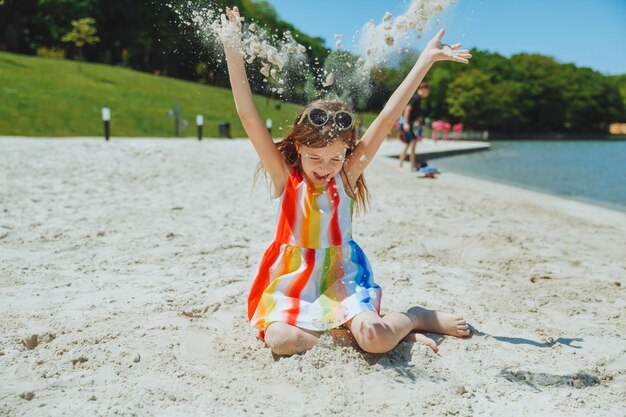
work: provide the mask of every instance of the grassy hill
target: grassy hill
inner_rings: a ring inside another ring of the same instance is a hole
[[[217,136],[219,123],[230,121],[233,137],[244,137],[245,133],[238,119],[230,90],[162,77],[126,69],[99,64],[82,63],[80,73],[76,61],[40,58],[0,52],[0,135],[41,136],[102,136],[101,108],[108,106],[111,110],[111,136],[147,136],[174,137],[174,120],[168,117],[167,113],[177,102],[180,106],[182,115],[189,123],[189,127],[183,130],[182,136],[196,136],[195,118],[196,114],[204,114],[204,136]],[[282,103],[279,110],[275,108],[279,101],[266,102],[265,97],[255,96],[256,105],[263,118],[271,118],[274,122],[274,134],[279,137],[284,133],[278,127],[287,128],[292,122],[300,106]],[[365,114],[364,121],[367,126],[374,116]]]

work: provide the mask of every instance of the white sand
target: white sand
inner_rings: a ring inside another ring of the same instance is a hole
[[[370,258],[378,282],[384,288],[383,312],[418,305],[462,313],[477,331],[470,339],[441,338],[439,355],[422,346],[404,342],[387,355],[372,355],[324,336],[318,346],[302,356],[275,359],[247,324],[245,306],[252,275],[273,230],[273,207],[262,181],[252,190],[252,177],[257,158],[248,141],[133,140],[1,139],[0,152],[0,416],[152,416],[252,416],[361,415],[620,416],[626,415],[625,273],[626,215],[594,206],[446,173],[436,180],[417,179],[407,171],[396,172],[397,160],[380,157],[374,160],[366,175],[374,203],[367,216],[355,219],[355,238]],[[38,334],[38,345],[29,351],[21,342]],[[386,152],[398,144],[385,144]]]

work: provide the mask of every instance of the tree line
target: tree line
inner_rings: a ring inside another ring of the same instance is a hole
[[[60,56],[127,67],[156,74],[228,87],[228,79],[224,61],[215,58],[221,53],[215,48],[207,48],[206,43],[193,27],[183,25],[171,5],[184,5],[188,1],[124,0],[0,0],[0,49],[15,53]],[[429,73],[427,81],[431,86],[431,95],[425,102],[426,112],[432,118],[464,123],[468,128],[497,130],[504,132],[557,132],[606,131],[611,122],[626,122],[626,76],[606,76],[594,70],[561,63],[550,57],[537,54],[518,54],[509,58],[488,51],[473,50],[472,64],[465,66],[441,62]],[[280,18],[274,8],[266,1],[244,0],[194,0],[196,7],[235,5],[246,15],[279,34],[289,30],[309,51],[310,66],[323,66],[330,52],[322,39],[307,35]],[[374,87],[368,98],[358,101],[358,111],[379,111],[414,63],[419,52],[414,51],[389,64],[372,69],[371,78]],[[73,23],[83,18],[92,18],[99,42],[79,48],[74,44],[66,42]],[[297,89],[286,97],[290,101],[301,103],[308,99],[303,89]],[[251,84],[258,94],[270,94],[260,78]]]
[[[75,47],[62,41],[62,36],[72,28],[72,22],[87,17],[93,18],[100,42],[93,45],[85,45],[83,52],[85,60],[127,67],[142,71],[153,72],[177,78],[192,80],[207,78],[212,84],[226,86],[227,79],[223,64],[214,59],[214,51],[208,48],[201,35],[192,27],[184,25],[174,10],[177,5],[185,6],[188,1],[174,0],[166,1],[144,0],[5,0],[0,5],[0,49],[23,54],[35,54],[39,51],[62,50],[67,58],[76,58],[80,52]],[[323,61],[327,53],[321,38],[310,37],[288,23],[280,20],[274,8],[265,1],[241,0],[193,0],[194,7],[236,5],[247,15],[252,16],[263,25],[282,31],[289,30],[298,36],[299,42],[310,48],[311,61],[317,58]],[[214,73],[209,76],[197,71],[207,67]]]

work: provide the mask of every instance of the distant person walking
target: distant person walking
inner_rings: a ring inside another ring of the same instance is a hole
[[[410,147],[410,155],[409,157],[411,170],[416,170],[415,161],[415,150],[417,142],[417,136],[415,132],[415,124],[421,116],[421,101],[429,96],[430,92],[430,88],[427,83],[421,83],[417,89],[416,93],[412,96],[403,112],[404,123],[402,127],[401,138],[405,145],[400,157],[399,166],[402,167],[406,157],[407,152]]]

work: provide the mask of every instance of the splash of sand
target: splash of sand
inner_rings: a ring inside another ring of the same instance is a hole
[[[374,87],[371,82],[372,71],[377,67],[385,64],[395,55],[408,51],[429,27],[434,23],[439,24],[439,17],[455,4],[456,0],[412,0],[408,6],[405,12],[395,17],[388,10],[383,16],[379,24],[372,20],[364,25],[358,32],[353,41],[355,54],[340,49],[343,34],[335,34],[337,50],[332,51],[325,62],[324,68],[325,74],[332,74],[334,82],[331,91],[335,96],[356,105],[366,101],[372,93]],[[329,83],[325,82],[323,86],[328,87]]]
[[[412,0],[404,13],[395,17],[387,11],[379,23],[372,20],[365,24],[359,32],[356,43],[357,49],[364,60],[363,64],[366,69],[370,69],[378,65],[385,64],[393,54],[401,53],[414,45],[415,41],[421,39],[423,33],[434,23],[440,24],[440,16],[456,3],[456,0]]]
[[[365,103],[372,91],[370,76],[372,70],[378,66],[385,65],[394,54],[399,54],[411,47],[421,35],[434,21],[439,23],[438,17],[453,5],[457,0],[412,0],[404,13],[394,17],[388,10],[377,24],[373,19],[365,24],[353,39],[353,49],[356,53],[343,50],[344,34],[335,34],[335,50],[330,51],[323,68],[317,59],[309,58],[307,47],[299,43],[289,30],[279,34],[271,32],[257,23],[243,18],[241,31],[234,25],[223,25],[221,19],[224,10],[215,5],[196,7],[190,1],[185,5],[171,6],[185,25],[190,26],[208,43],[216,48],[219,63],[223,58],[222,43],[242,50],[245,62],[255,71],[259,71],[268,90],[282,97],[287,92],[295,88],[297,81],[290,80],[308,80],[305,87],[309,100],[320,98],[340,98],[354,105]]]
[[[215,46],[222,43],[226,46],[241,49],[246,63],[257,67],[269,89],[280,96],[284,93],[288,76],[287,72],[296,68],[305,68],[309,67],[306,47],[295,40],[290,31],[279,34],[273,34],[252,20],[249,24],[243,16],[241,29],[232,24],[222,25],[221,15],[226,11],[212,4],[207,7],[197,7],[189,2],[185,5],[170,6],[179,17],[181,22],[185,25],[193,27],[198,35],[217,52],[217,61],[221,62],[224,52]]]

